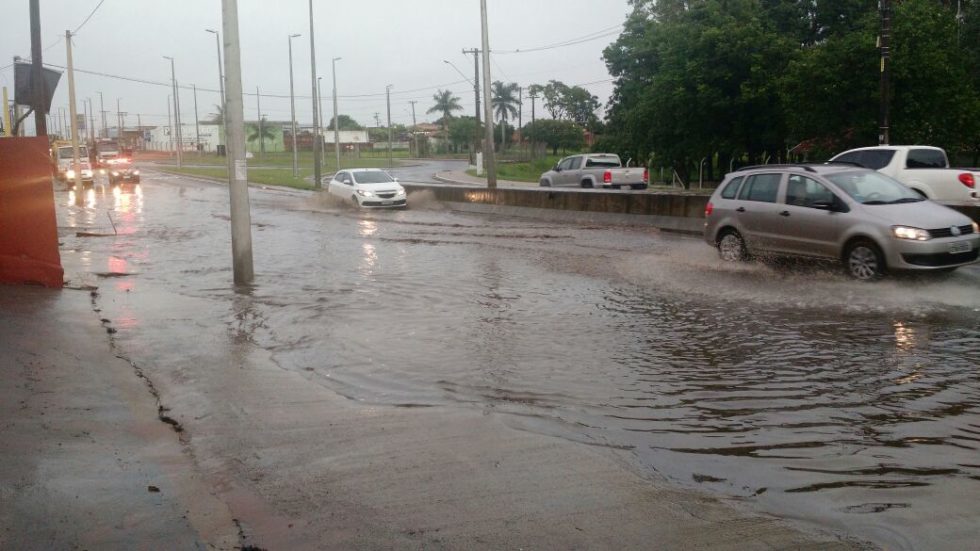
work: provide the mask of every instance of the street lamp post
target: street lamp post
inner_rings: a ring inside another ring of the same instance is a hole
[[[485,119],[485,134],[486,138],[485,149],[486,153],[485,160],[487,171],[487,184],[489,189],[496,190],[497,185],[496,166],[493,138],[493,127],[490,82],[489,53],[490,49],[488,34],[487,11],[487,0],[480,0],[481,12],[481,23],[483,70],[483,84]]]
[[[387,119],[388,133],[388,167],[390,171],[393,167],[392,154],[392,132],[391,119],[390,96],[390,91],[393,86],[394,85],[390,84],[386,86]]]
[[[313,98],[313,127],[316,132],[319,127],[319,113],[317,103],[317,83],[318,81],[316,71],[315,48],[313,14],[313,0],[309,0],[310,38],[311,60],[311,82]],[[314,190],[320,190],[322,185],[321,178],[321,152],[317,145],[315,136],[313,149],[314,153]]]
[[[338,111],[337,104],[336,63],[336,61],[341,60],[341,57],[336,57],[332,59],[333,81],[333,88],[332,92],[333,100],[333,119],[336,162],[336,170],[340,169],[339,129]]]
[[[226,103],[224,89],[224,81],[221,50],[220,37],[218,31],[211,29],[205,29],[206,31],[215,35],[216,41],[219,75],[220,107],[221,105],[221,124],[222,128],[226,128],[225,121],[225,117]],[[219,139],[221,139],[227,143],[227,138],[224,136],[225,132],[219,132]]]
[[[322,105],[322,100],[321,83],[322,77],[317,77],[316,88],[316,97],[319,111],[322,115],[323,110]],[[323,133],[322,116],[319,125],[317,129],[317,133],[320,138],[320,142],[321,164],[323,160],[322,158],[325,153],[325,143],[323,139]]]
[[[291,42],[293,38],[300,37],[300,34],[292,34],[288,36],[289,56],[290,93],[291,121],[292,150],[293,154],[293,177],[297,179],[299,175],[298,164],[298,154],[297,149],[295,104],[293,70],[293,63]]]
[[[174,102],[174,126],[177,134],[172,138],[175,139],[178,168],[182,168],[182,150],[179,108],[179,104],[177,86],[177,82],[175,76],[175,65],[174,58],[169,56],[163,56],[163,58],[170,60],[172,76],[172,82]]]

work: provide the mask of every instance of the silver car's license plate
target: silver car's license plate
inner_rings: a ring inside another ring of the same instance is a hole
[[[393,204],[393,201],[389,200],[383,200],[382,203],[382,205],[389,205]]]
[[[971,250],[971,243],[968,241],[961,241],[949,245],[949,254],[956,254],[968,252]]]

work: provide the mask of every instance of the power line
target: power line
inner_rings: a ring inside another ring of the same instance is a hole
[[[494,50],[493,53],[506,55],[509,54],[517,54],[534,52],[547,50],[570,46],[579,44],[618,34],[623,27],[622,23],[617,25],[564,41],[536,47],[511,50]]]
[[[106,0],[100,0],[99,2],[80,25],[70,34],[74,35],[77,34],[80,29],[89,21],[98,10],[104,2]]]

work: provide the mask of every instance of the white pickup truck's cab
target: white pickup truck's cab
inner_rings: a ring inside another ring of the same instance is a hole
[[[957,202],[980,203],[978,192],[978,180],[980,180],[980,170],[950,168],[947,156],[943,149],[929,146],[877,146],[849,150],[832,158],[831,161],[853,163],[876,170],[899,181],[930,200],[945,202]]]
[[[87,146],[79,145],[79,151],[80,167],[73,166],[73,148],[69,145],[55,145],[55,152],[57,164],[57,176],[59,180],[70,183],[76,178],[75,169],[80,168],[81,174],[81,178],[85,183],[89,183],[93,182],[94,177],[92,168],[89,159]]]
[[[606,153],[594,153],[588,154],[572,155],[561,160],[550,170],[542,174],[538,181],[541,187],[555,187],[566,186],[586,188],[599,188],[645,190],[648,186],[648,173],[644,167],[624,167],[618,155]]]

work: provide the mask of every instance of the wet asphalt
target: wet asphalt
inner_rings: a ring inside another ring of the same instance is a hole
[[[113,237],[76,237],[64,231],[65,262],[79,267],[76,277],[100,282],[100,307],[117,331],[113,339],[125,354],[156,370],[177,420],[202,427],[211,410],[206,396],[250,385],[201,372],[214,343],[226,343],[244,365],[257,356],[319,388],[366,408],[455,408],[500,416],[508,427],[619,451],[645,476],[665,477],[673,485],[735,498],[745,507],[896,549],[966,548],[979,540],[980,436],[980,270],[975,265],[945,277],[900,277],[873,284],[850,281],[833,266],[761,263],[729,266],[699,239],[640,228],[593,226],[451,212],[422,194],[411,197],[408,210],[362,212],[309,193],[270,189],[251,192],[256,283],[249,289],[232,290],[227,189],[175,176],[150,174],[142,186],[115,191],[97,185],[84,209],[73,208],[69,192],[56,192],[61,226]],[[430,167],[399,171],[400,179],[422,181]],[[211,450],[205,428],[200,453],[220,455],[219,443]],[[234,417],[234,402],[220,407]]]

